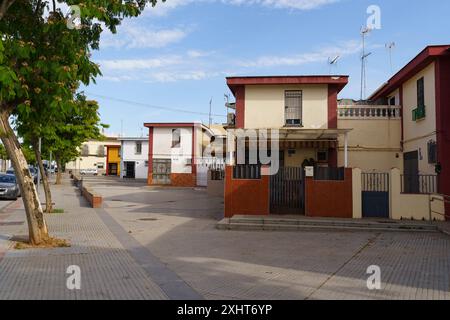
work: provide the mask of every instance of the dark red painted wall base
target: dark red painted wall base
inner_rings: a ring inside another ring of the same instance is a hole
[[[235,215],[269,215],[270,210],[269,195],[269,176],[264,176],[259,180],[237,180],[233,179],[233,171],[231,166],[226,166],[225,187],[225,217],[229,218]]]
[[[344,218],[353,218],[353,200],[352,177],[352,169],[345,169],[345,181],[317,181],[310,177],[306,178],[305,194],[306,204],[305,215],[311,217],[321,217]]]

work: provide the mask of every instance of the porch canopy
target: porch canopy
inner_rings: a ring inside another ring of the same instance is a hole
[[[279,139],[280,147],[287,148],[338,148],[338,140],[339,136],[344,136],[344,159],[345,167],[348,167],[348,133],[354,129],[313,129],[291,128],[282,128],[280,129],[276,129],[279,133]],[[260,131],[267,133],[267,137],[270,142],[271,138],[271,129],[255,129],[258,137]]]

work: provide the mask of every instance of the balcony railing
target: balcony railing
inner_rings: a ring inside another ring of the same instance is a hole
[[[401,119],[401,106],[390,106],[384,105],[382,106],[338,106],[338,118],[341,119]]]
[[[433,194],[437,192],[437,175],[401,175],[401,192],[408,194]]]

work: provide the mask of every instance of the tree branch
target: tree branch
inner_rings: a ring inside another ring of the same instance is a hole
[[[16,1],[14,0],[3,0],[0,7],[0,21],[5,16],[7,11],[11,5]]]

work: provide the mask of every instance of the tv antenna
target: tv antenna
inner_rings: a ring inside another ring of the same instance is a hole
[[[361,86],[360,99],[361,101],[365,99],[366,93],[366,61],[368,57],[372,54],[371,52],[367,53],[366,54],[365,47],[365,39],[371,31],[371,29],[367,27],[363,27],[361,30],[362,42],[362,46],[361,67]]]
[[[209,128],[211,128],[212,122],[213,121],[212,118],[212,106],[213,98],[211,97],[209,104]]]
[[[331,71],[333,66],[337,66],[337,63],[340,58],[340,56],[338,55],[333,58],[329,57],[328,59],[329,71],[330,76],[332,72]]]
[[[389,52],[390,69],[392,75],[393,72],[393,68],[392,55],[393,48],[394,50],[396,46],[396,43],[394,42],[390,42],[392,43],[388,43],[386,44],[386,48]]]

